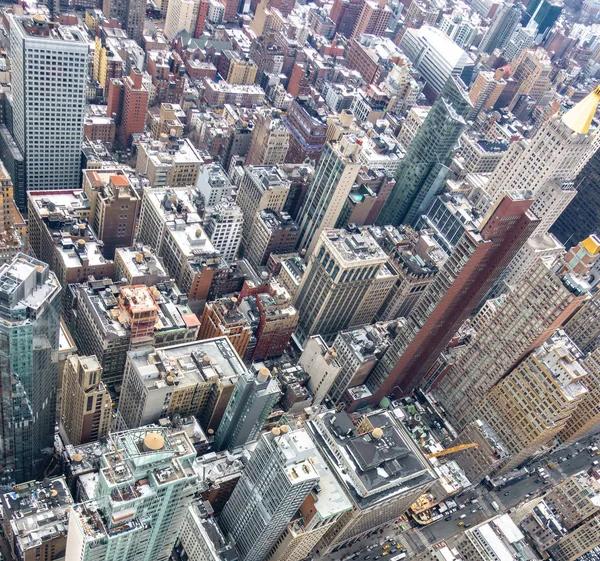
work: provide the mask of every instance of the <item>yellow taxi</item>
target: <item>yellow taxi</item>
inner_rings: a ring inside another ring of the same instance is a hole
[[[389,544],[385,544],[383,547],[384,550],[390,549],[391,547],[391,545]]]
[[[464,521],[459,521],[457,525],[460,527],[464,526],[465,522],[464,524]]]

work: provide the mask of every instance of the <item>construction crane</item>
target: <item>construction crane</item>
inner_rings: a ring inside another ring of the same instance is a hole
[[[447,455],[464,450],[472,448],[478,448],[480,444],[474,443],[470,443],[464,444],[459,445],[439,451],[434,453],[426,454],[426,457],[429,459]]]

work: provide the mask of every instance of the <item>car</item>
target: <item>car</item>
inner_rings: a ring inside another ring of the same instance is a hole
[[[465,525],[464,521],[460,521],[457,523],[457,527],[458,526],[460,527]]]
[[[376,561],[382,558],[381,557],[380,555],[376,555],[378,556],[374,557],[374,561]]]
[[[447,517],[443,520],[447,521],[451,521],[452,519],[452,517],[450,516]]]
[[[466,514],[462,514],[459,518],[461,520],[465,519],[466,518]]]
[[[509,492],[505,492],[504,495],[505,496],[509,496]]]
[[[368,560],[372,558],[370,557],[372,556],[368,555],[366,557],[365,555],[365,560]]]
[[[470,523],[466,523],[464,526],[465,529],[470,527],[471,525]]]
[[[402,553],[407,553],[407,549],[405,548],[403,548],[399,551]]]
[[[538,478],[534,481],[537,483],[540,483],[541,481],[542,480]]]
[[[391,545],[390,547],[390,544],[385,544],[384,546],[383,544],[383,549],[385,550],[390,549]]]
[[[391,554],[398,552],[396,551],[399,551],[395,548],[392,549],[388,552]]]
[[[477,509],[474,509],[471,511],[473,515],[475,513],[477,512]]]
[[[483,506],[479,506],[477,510],[480,511],[484,510],[483,509]]]

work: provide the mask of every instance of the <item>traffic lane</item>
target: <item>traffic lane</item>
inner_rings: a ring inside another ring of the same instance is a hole
[[[470,527],[484,521],[487,517],[483,511],[479,511],[475,505],[473,505],[475,508],[460,510],[453,514],[450,521],[443,519],[420,529],[430,543],[435,543],[438,541],[449,538],[464,531],[466,525]],[[464,522],[465,526],[458,526],[458,522]],[[458,518],[463,514],[467,516],[463,519]]]
[[[600,456],[592,456],[586,451],[580,453],[572,458],[558,464],[558,466],[565,474],[569,476],[579,472],[580,471],[589,469],[592,465],[594,461],[600,461]]]
[[[555,482],[560,481],[560,474],[551,474],[559,476],[546,485],[536,472],[535,473],[518,482],[512,484],[497,491],[490,491],[489,496],[493,498],[501,507],[501,511],[504,511],[515,506],[520,502],[543,493],[552,486]],[[526,497],[529,493],[530,497]]]

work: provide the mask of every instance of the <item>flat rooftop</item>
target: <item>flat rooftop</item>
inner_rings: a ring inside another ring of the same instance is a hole
[[[367,229],[363,229],[360,231],[349,231],[345,229],[333,229],[325,231],[325,246],[337,254],[339,261],[343,264],[348,266],[357,265],[366,265],[366,262],[378,262],[384,264],[387,260],[387,255],[382,249]]]

